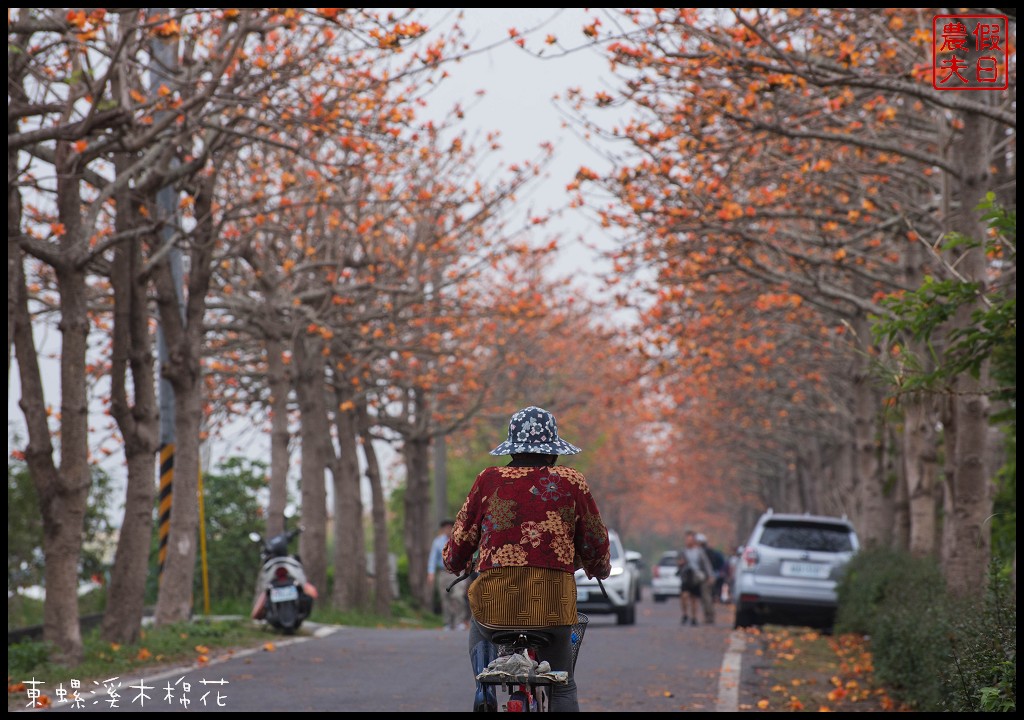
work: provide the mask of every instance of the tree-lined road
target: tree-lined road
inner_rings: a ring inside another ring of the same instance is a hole
[[[293,639],[271,636],[275,650],[246,651],[222,662],[215,660],[203,668],[186,668],[144,678],[148,698],[140,708],[137,676],[122,676],[118,711],[182,711],[183,683],[190,683],[188,711],[348,711],[357,712],[432,711],[459,712],[472,710],[472,687],[466,632],[339,627],[319,627],[315,635]],[[582,712],[661,712],[735,710],[735,683],[729,676],[721,681],[722,667],[732,636],[732,606],[717,606],[717,624],[710,626],[682,627],[677,602],[654,603],[647,596],[639,606],[636,625],[617,626],[613,616],[593,616],[585,635],[576,671]],[[110,711],[109,697],[100,692],[88,696],[81,710]],[[47,678],[46,691],[52,695],[58,681],[70,679]],[[166,702],[168,684],[174,693],[172,703]],[[727,673],[740,670],[731,659]],[[224,707],[216,707],[218,692]],[[200,698],[208,692],[205,707]]]

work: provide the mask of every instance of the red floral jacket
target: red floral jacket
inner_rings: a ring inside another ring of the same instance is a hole
[[[608,532],[584,477],[578,470],[561,466],[526,467],[487,467],[480,473],[456,519],[450,538],[443,551],[444,565],[453,573],[460,574],[470,567],[474,553],[479,549],[478,571],[509,566],[528,566],[561,570],[570,573],[580,566],[592,577],[607,578],[611,570]]]

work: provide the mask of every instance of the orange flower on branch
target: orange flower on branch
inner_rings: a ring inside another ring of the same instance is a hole
[[[177,37],[181,33],[181,29],[177,21],[172,19],[163,23],[155,28],[154,32],[158,37],[167,38]]]

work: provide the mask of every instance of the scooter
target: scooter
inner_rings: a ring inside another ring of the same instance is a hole
[[[308,582],[299,556],[288,552],[289,544],[301,531],[298,527],[265,540],[258,532],[252,532],[249,536],[252,541],[260,544],[261,560],[262,564],[257,583],[257,595],[251,615],[254,620],[264,620],[271,626],[289,635],[294,634],[311,612],[317,592],[314,586]]]

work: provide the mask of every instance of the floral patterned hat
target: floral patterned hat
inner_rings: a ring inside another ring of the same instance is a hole
[[[509,424],[508,439],[489,452],[493,455],[506,455],[528,453],[563,455],[573,455],[581,452],[581,449],[558,437],[557,426],[554,416],[550,412],[535,406],[531,406],[520,410],[513,414]]]

